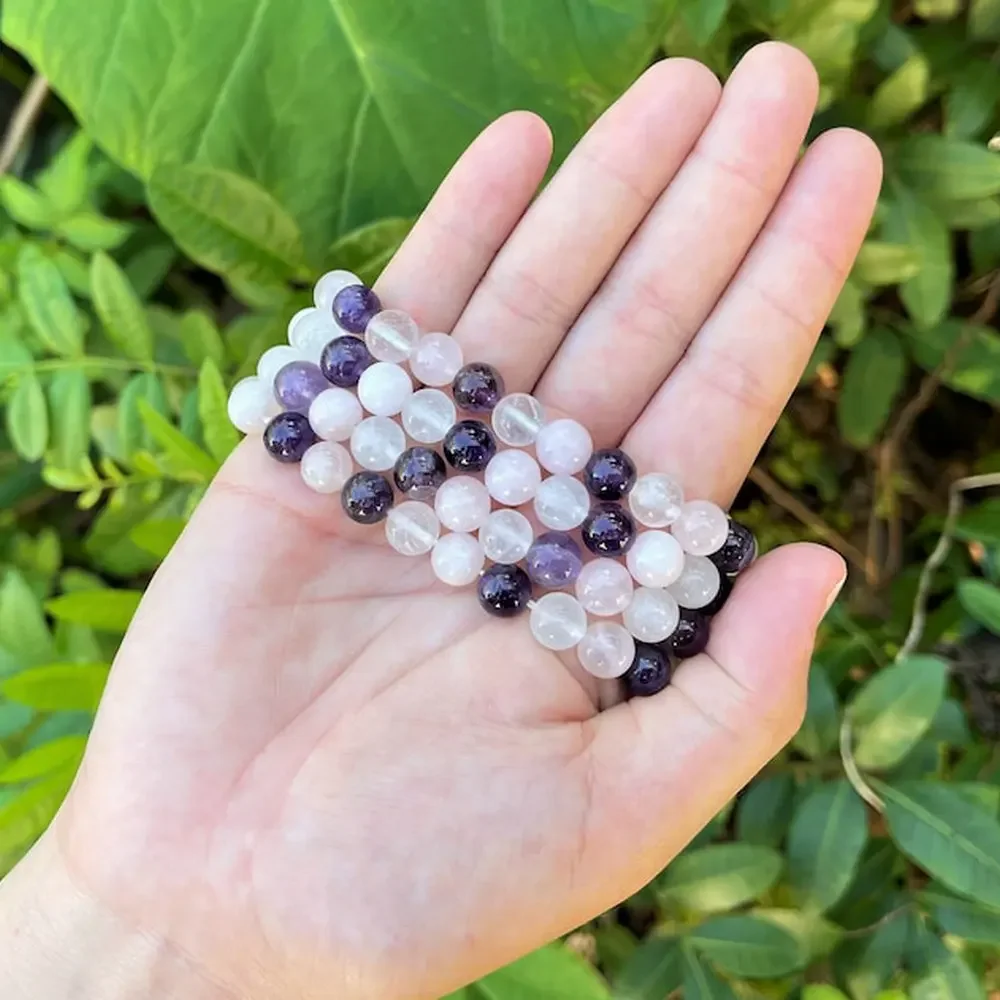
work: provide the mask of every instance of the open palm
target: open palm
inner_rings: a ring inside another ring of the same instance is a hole
[[[360,529],[249,440],[234,453],[151,587],[118,657],[81,775],[42,850],[56,852],[74,884],[123,925],[180,958],[205,987],[186,996],[428,998],[444,994],[599,913],[650,879],[795,731],[803,710],[806,668],[815,628],[844,575],[841,559],[816,545],[792,546],[764,557],[744,577],[715,625],[708,653],[686,661],[665,693],[601,710],[600,694],[569,662],[535,644],[524,621],[502,622],[483,615],[471,589],[452,592],[434,580],[427,559],[409,560],[387,549],[378,529]],[[844,129],[824,134],[798,159],[816,97],[815,73],[801,53],[770,43],[749,53],[723,90],[707,68],[674,59],[656,65],[595,125],[536,201],[551,149],[542,121],[517,112],[487,128],[454,169],[377,286],[383,303],[410,312],[423,329],[453,331],[470,359],[496,364],[512,391],[534,391],[548,406],[584,421],[600,446],[622,442],[642,471],[674,471],[690,494],[729,504],[797,380],[865,231],[879,184],[879,156],[867,138]]]

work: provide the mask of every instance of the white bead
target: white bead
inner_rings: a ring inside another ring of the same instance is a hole
[[[573,475],[583,470],[593,450],[592,438],[586,428],[577,421],[564,418],[545,425],[538,433],[535,446],[538,459],[543,468],[554,474]]]
[[[644,526],[656,528],[670,526],[679,516],[684,499],[682,487],[673,477],[662,473],[649,473],[639,477],[629,494],[629,506],[637,521]]]
[[[535,513],[542,525],[552,530],[569,531],[581,525],[589,512],[591,504],[590,496],[582,483],[571,476],[555,475],[543,479],[536,491],[534,502]]]
[[[407,434],[416,441],[425,444],[433,444],[442,441],[457,419],[457,411],[453,400],[439,389],[420,389],[408,397],[402,409],[402,421]]]
[[[631,576],[623,564],[611,558],[599,558],[584,565],[577,579],[575,587],[577,597],[584,608],[592,614],[599,616],[611,616],[619,614],[627,608],[633,596],[633,584]]]
[[[288,345],[278,345],[270,348],[262,355],[257,364],[257,376],[268,386],[273,390],[274,381],[279,371],[287,364],[294,361],[303,360],[303,355],[296,349]]]
[[[388,417],[368,417],[359,423],[352,433],[350,441],[350,450],[355,459],[362,468],[373,471],[386,471],[393,468],[394,464],[406,447],[406,438],[402,428]]]
[[[704,607],[712,601],[719,591],[721,583],[718,569],[706,556],[686,555],[684,569],[678,580],[668,588],[681,607],[694,610]]]
[[[420,338],[419,328],[414,320],[407,314],[399,310],[383,310],[370,320],[365,332],[365,343],[375,360],[399,363],[406,361],[412,354]]]
[[[336,324],[331,314],[313,308],[301,311],[295,315],[289,325],[288,335],[290,345],[296,349],[302,357],[318,365],[325,347],[331,341],[344,334]]]
[[[603,679],[612,679],[623,675],[631,664],[635,654],[635,646],[634,639],[622,625],[610,622],[598,622],[591,625],[577,647],[578,659],[585,670],[594,676]]]
[[[653,643],[661,642],[669,637],[677,628],[680,615],[678,604],[674,597],[664,589],[647,587],[641,587],[636,590],[631,602],[623,614],[623,623],[630,633],[637,639],[644,642]]]
[[[534,540],[534,529],[526,517],[519,512],[511,509],[501,509],[491,513],[479,531],[479,538],[486,556],[492,561],[507,564],[516,563],[524,559]]]
[[[353,473],[353,464],[349,452],[342,445],[328,441],[321,441],[311,446],[303,455],[300,465],[300,474],[306,486],[318,493],[329,494],[339,492]]]
[[[228,401],[228,416],[233,425],[244,434],[262,433],[272,418],[280,411],[280,407],[274,395],[272,384],[256,377],[252,376],[239,381],[232,389]]]
[[[529,627],[536,640],[545,648],[556,651],[567,650],[578,644],[586,633],[588,624],[586,612],[576,599],[565,593],[553,592],[545,595],[532,604],[530,615]]]
[[[296,340],[297,336],[296,331],[299,326],[304,323],[307,318],[317,313],[319,311],[311,306],[299,310],[292,316],[288,323],[287,330],[287,339],[290,346],[297,347]]]
[[[672,533],[686,553],[707,556],[719,550],[725,542],[729,528],[728,516],[716,504],[705,500],[695,500],[685,503],[681,508],[680,515],[671,528]]]
[[[354,429],[361,421],[364,415],[360,402],[352,392],[337,386],[323,391],[313,400],[308,413],[310,424],[317,435],[324,440],[333,441],[344,441],[349,439]]]
[[[538,434],[545,422],[545,410],[541,403],[531,395],[524,393],[515,393],[503,397],[497,404],[492,413],[492,424],[497,437],[501,442],[514,447],[527,447],[536,442]]]
[[[335,297],[342,289],[354,285],[362,284],[361,279],[351,272],[344,270],[334,270],[323,275],[314,286],[313,297],[316,307],[325,311],[331,311]]]
[[[639,584],[649,587],[665,587],[675,582],[680,576],[684,567],[684,553],[678,541],[670,534],[665,531],[640,531],[626,557],[626,564],[633,577]]]
[[[429,386],[443,386],[451,384],[464,363],[463,351],[458,342],[451,336],[441,333],[429,333],[420,338],[409,360],[411,372],[418,381]]]
[[[518,506],[532,500],[541,481],[541,471],[535,459],[525,452],[512,449],[498,453],[489,462],[485,471],[485,484],[491,496],[500,503],[510,506]]]
[[[387,362],[376,362],[367,368],[362,374],[357,386],[357,395],[364,408],[373,415],[386,417],[398,414],[413,393],[413,384],[408,374],[400,365]]]
[[[435,496],[435,509],[442,524],[454,532],[470,532],[478,530],[485,522],[490,513],[491,507],[490,497],[484,484],[469,476],[458,476],[447,480],[438,490]]]
[[[432,568],[438,579],[447,584],[456,587],[469,585],[475,581],[481,573],[485,560],[485,556],[479,542],[472,534],[458,532],[444,535],[435,545],[431,555]]]
[[[426,554],[432,550],[440,535],[440,523],[433,508],[428,504],[417,501],[407,501],[393,507],[387,516],[385,528],[386,537],[391,547],[403,555],[415,556]]]

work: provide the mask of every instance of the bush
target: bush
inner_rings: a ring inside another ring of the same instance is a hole
[[[333,262],[373,280],[452,160],[486,121],[512,106],[532,106],[552,122],[560,155],[649,62],[666,53],[696,55],[724,75],[750,43],[772,36],[803,47],[822,74],[822,103],[814,131],[842,123],[869,129],[886,154],[886,184],[872,230],[797,393],[739,500],[766,546],[805,536],[831,542],[853,563],[853,586],[829,615],[810,677],[808,717],[792,744],[646,890],[568,938],[463,991],[464,999],[660,1000],[680,988],[688,998],[803,995],[804,999],[978,997],[1000,988],[1000,762],[999,758],[1000,502],[973,491],[1000,483],[995,409],[1000,400],[1000,158],[986,147],[999,122],[1000,0],[563,0],[508,0],[502,5],[455,0],[125,5],[109,0],[5,0],[2,39],[23,58],[4,59],[7,93],[22,89],[26,119],[41,109],[46,77],[55,91],[30,138],[17,127],[0,183],[0,395],[6,432],[0,441],[0,871],[7,871],[52,818],[75,772],[114,651],[146,583],[237,438],[226,420],[226,390],[267,346],[284,340],[286,318],[308,301],[302,289]]]

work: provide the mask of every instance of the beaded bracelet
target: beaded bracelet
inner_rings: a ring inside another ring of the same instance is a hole
[[[303,483],[320,494],[339,493],[346,516],[362,525],[384,522],[388,544],[405,556],[429,555],[436,578],[454,587],[477,584],[479,603],[491,615],[509,618],[528,610],[531,632],[544,647],[558,652],[575,648],[583,669],[601,679],[623,677],[628,695],[651,696],[667,686],[674,660],[697,655],[708,645],[709,620],[728,599],[734,577],[750,565],[758,548],[753,534],[708,500],[686,500],[679,482],[657,471],[639,476],[634,462],[619,448],[595,450],[587,428],[571,418],[548,419],[542,403],[527,393],[505,394],[503,378],[491,365],[465,362],[460,344],[444,333],[425,333],[402,311],[382,308],[377,294],[348,271],[324,274],[314,288],[314,306],[297,312],[288,325],[288,344],[269,348],[258,361],[257,374],[236,384],[229,398],[229,418],[243,434],[261,434],[266,451],[279,462],[298,463]],[[531,503],[541,534],[517,508]]]

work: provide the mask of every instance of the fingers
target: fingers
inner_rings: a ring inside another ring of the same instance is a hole
[[[533,386],[569,327],[602,280],[634,230],[684,160],[712,113],[719,95],[719,83],[707,68],[688,59],[668,59],[653,67],[592,127],[536,202],[494,262],[455,330],[469,357],[495,364],[503,372],[509,388],[526,389]]]
[[[781,43],[768,43],[752,49],[732,73],[713,118],[686,161],[613,268],[608,279],[580,317],[544,377],[537,393],[558,410],[587,415],[588,426],[599,445],[617,443],[670,371],[726,287],[774,205],[794,165],[816,104],[817,82],[815,70],[802,52]]]
[[[680,362],[629,433],[626,445],[642,468],[673,468],[681,474],[688,494],[729,504],[796,384],[863,239],[877,197],[881,176],[880,154],[869,138],[852,130],[838,129],[819,137],[797,168],[784,195],[730,286]]]

